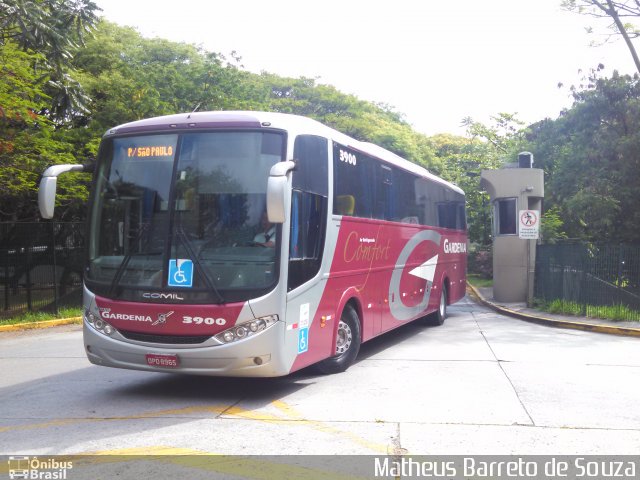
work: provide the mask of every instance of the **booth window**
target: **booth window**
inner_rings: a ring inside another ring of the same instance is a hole
[[[497,199],[494,204],[494,217],[495,221],[496,235],[516,235],[517,231],[516,198],[505,198],[503,199]]]

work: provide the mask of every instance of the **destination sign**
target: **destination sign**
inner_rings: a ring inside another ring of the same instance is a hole
[[[173,156],[174,150],[173,146],[141,146],[137,147],[129,147],[127,150],[127,154],[129,158],[156,157],[168,157]]]

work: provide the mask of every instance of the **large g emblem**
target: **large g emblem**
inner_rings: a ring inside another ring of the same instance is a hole
[[[411,254],[418,245],[425,241],[430,241],[434,243],[439,247],[441,239],[441,235],[434,231],[425,230],[417,233],[409,240],[401,252],[396,262],[389,286],[389,304],[391,313],[394,318],[400,321],[406,321],[415,318],[427,308],[430,298],[433,282],[433,274],[430,279],[422,273],[428,271],[435,272],[435,267],[437,264],[437,255],[409,273],[426,279],[427,283],[422,300],[417,305],[411,306],[406,306],[402,301],[402,296],[400,290],[400,284],[404,268]]]

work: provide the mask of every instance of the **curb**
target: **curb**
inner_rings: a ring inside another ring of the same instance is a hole
[[[576,322],[565,320],[560,320],[519,312],[496,304],[485,299],[475,287],[467,282],[467,290],[478,302],[499,313],[522,320],[530,322],[553,327],[570,329],[625,336],[640,337],[640,328],[623,327],[619,327],[594,323]]]
[[[71,317],[71,318],[51,320],[47,321],[14,324],[10,325],[0,325],[0,332],[11,332],[28,330],[37,329],[41,329],[64,325],[75,324],[81,324],[82,320],[82,317]]]

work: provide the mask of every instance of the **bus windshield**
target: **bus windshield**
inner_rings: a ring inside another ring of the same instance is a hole
[[[86,279],[105,294],[105,290],[114,295],[122,287],[152,290],[207,291],[209,302],[226,302],[225,292],[242,290],[248,297],[277,283],[276,257],[280,240],[276,227],[266,221],[266,187],[270,168],[284,157],[284,135],[276,132],[234,131],[211,131],[193,133],[144,135],[105,139],[100,153],[90,222],[89,257]]]

